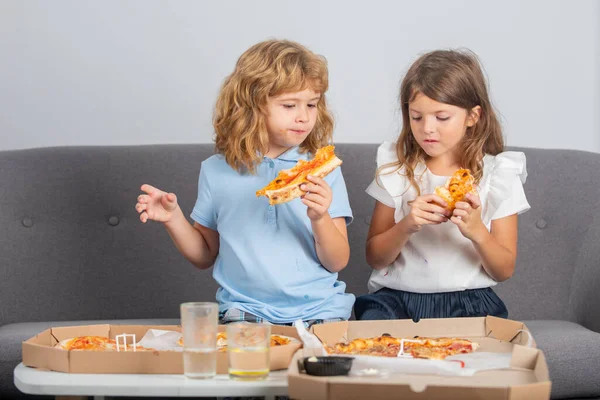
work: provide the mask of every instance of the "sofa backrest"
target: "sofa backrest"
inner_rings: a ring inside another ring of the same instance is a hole
[[[96,147],[63,147],[5,151],[0,152],[0,307],[0,324],[28,321],[125,318],[177,318],[182,301],[213,301],[217,287],[212,277],[212,270],[198,271],[178,253],[163,227],[156,223],[141,224],[134,208],[141,184],[148,183],[176,193],[183,210],[188,215],[195,203],[200,162],[213,153],[213,144],[171,145]],[[519,256],[515,276],[497,288],[508,306],[510,317],[518,319],[541,318],[582,319],[586,316],[577,312],[593,298],[593,290],[598,284],[598,247],[600,154],[560,150],[519,149],[527,154],[529,177],[524,189],[533,208],[519,218]],[[340,144],[335,148],[344,162],[343,168],[355,220],[349,227],[351,258],[349,266],[339,274],[347,284],[347,290],[357,295],[364,294],[370,270],[365,261],[365,242],[374,202],[364,191],[374,176],[377,144]],[[581,246],[593,254],[580,255]]]
[[[591,328],[600,328],[600,312],[596,306],[592,311],[590,304],[599,304],[595,292],[600,284],[600,154],[582,151],[523,148],[515,148],[526,153],[528,177],[524,187],[531,209],[519,217],[518,259],[514,276],[498,286],[498,292],[508,305],[510,319],[559,319],[575,321]]]

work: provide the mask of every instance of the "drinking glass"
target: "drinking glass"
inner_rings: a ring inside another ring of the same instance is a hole
[[[233,323],[227,325],[226,330],[227,334],[228,368],[230,378],[237,380],[262,380],[268,378],[270,361],[269,355],[271,331],[271,325],[267,324],[241,323]]]
[[[216,375],[216,371],[217,349],[216,342],[218,327],[218,304],[210,302],[187,302],[180,305],[181,317],[181,322],[183,337],[183,355],[184,375],[189,378],[198,378],[202,379],[211,378]]]

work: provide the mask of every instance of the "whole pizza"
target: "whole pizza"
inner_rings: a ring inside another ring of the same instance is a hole
[[[451,355],[470,353],[474,351],[478,348],[478,344],[466,339],[444,337],[440,338],[415,337],[410,339],[406,338],[398,338],[385,334],[381,336],[369,338],[358,338],[348,342],[342,342],[329,346],[325,346],[327,353],[332,354],[357,355],[365,355],[389,357],[397,357],[400,353],[402,347],[402,353],[413,357],[438,360],[442,360]]]
[[[66,350],[75,350],[98,351],[115,351],[119,350],[126,351],[130,351],[134,350],[134,346],[130,344],[124,345],[121,343],[118,350],[116,340],[108,337],[100,336],[79,336],[76,337],[65,339],[58,342],[55,347]],[[143,351],[150,350],[136,344],[135,349],[137,351]]]
[[[270,346],[274,347],[286,345],[292,343],[299,343],[299,341],[295,338],[282,335],[272,334],[270,340]],[[220,351],[225,351],[227,348],[227,336],[226,332],[217,332],[217,349]],[[178,345],[183,346],[184,341],[182,335],[177,342]]]

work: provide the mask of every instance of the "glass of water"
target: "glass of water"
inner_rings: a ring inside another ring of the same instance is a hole
[[[183,337],[183,355],[184,375],[189,378],[213,378],[216,374],[217,347],[216,343],[218,327],[218,304],[210,302],[191,302],[187,303],[182,303],[180,307],[181,315],[181,322]]]
[[[269,355],[271,331],[271,325],[267,324],[239,323],[227,324],[227,337],[228,369],[230,378],[237,380],[262,380],[267,378],[269,373],[270,360]]]

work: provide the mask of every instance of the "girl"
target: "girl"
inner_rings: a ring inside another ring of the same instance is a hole
[[[326,104],[325,93],[329,87],[326,60],[293,41],[271,40],[254,45],[240,57],[232,74],[225,80],[217,100],[213,118],[216,135],[216,154],[202,162],[199,177],[197,201],[192,212],[193,226],[189,224],[178,205],[176,195],[144,184],[136,206],[141,221],[153,220],[162,222],[180,252],[199,269],[206,269],[214,265],[213,276],[220,286],[216,295],[220,308],[221,322],[245,321],[287,324],[299,319],[312,323],[349,318],[355,296],[345,293],[345,284],[337,280],[338,273],[350,260],[346,226],[352,219],[345,183],[339,167],[323,179],[308,177],[310,182],[301,187],[307,194],[288,203],[270,206],[265,196],[258,198],[255,193],[275,178],[280,170],[292,168],[300,159],[308,159],[319,148],[331,142],[334,122]]]
[[[443,318],[492,315],[507,318],[507,308],[490,287],[509,278],[514,272],[517,244],[517,215],[529,209],[522,185],[526,179],[525,157],[523,153],[505,152],[501,130],[487,93],[486,83],[476,56],[468,52],[454,51],[434,51],[419,58],[409,69],[401,85],[400,98],[404,126],[397,143],[382,143],[377,152],[378,175],[366,191],[377,200],[368,234],[366,250],[368,264],[374,269],[369,281],[369,294],[358,298],[355,305],[357,319],[398,319]],[[443,199],[433,193],[435,188],[444,185],[449,176],[461,167],[470,169],[478,186],[478,194],[470,194],[450,212]]]

